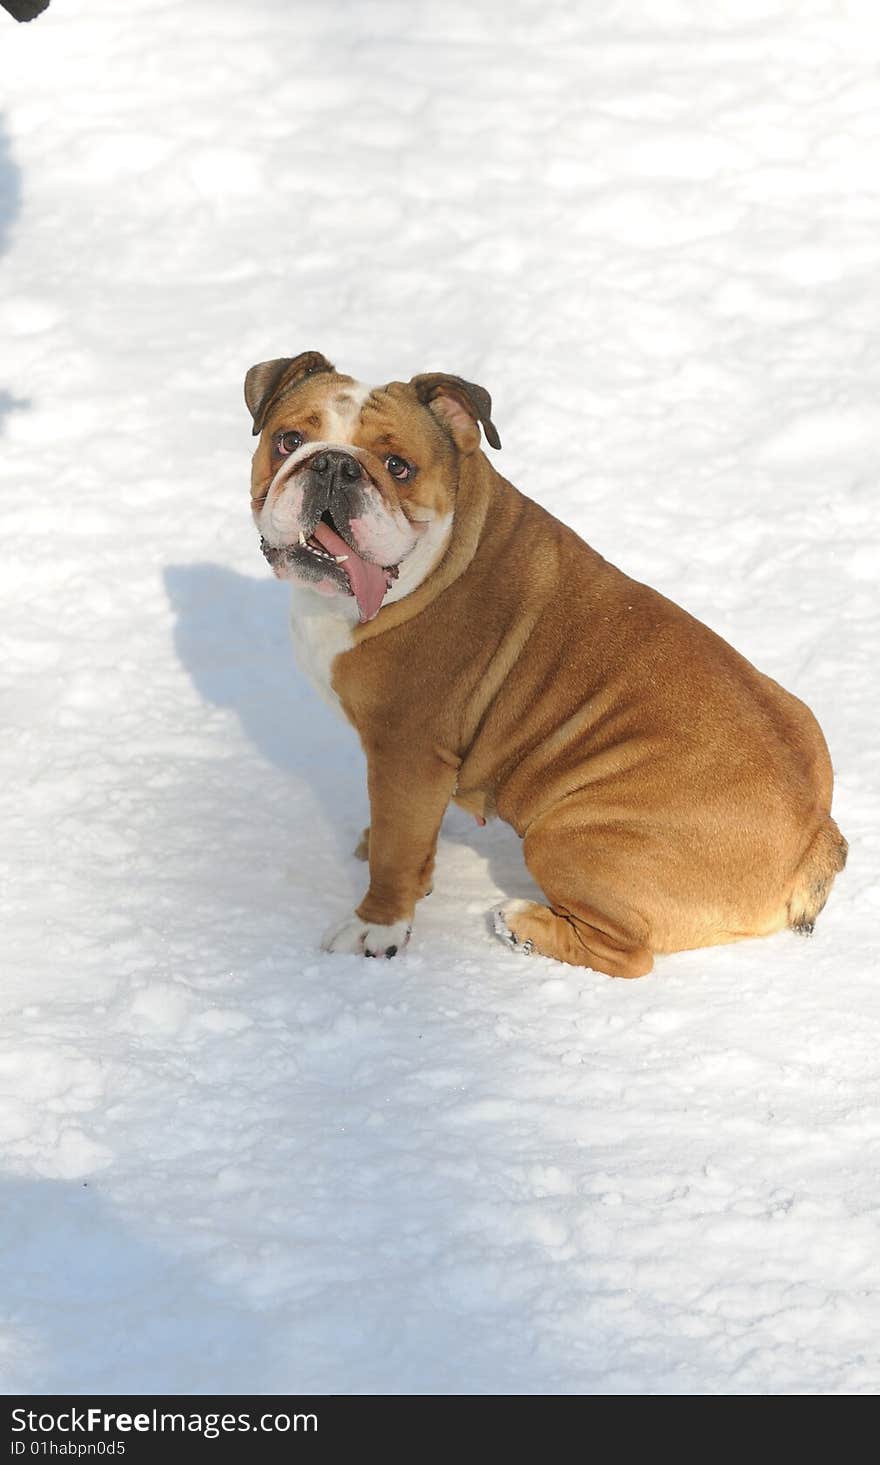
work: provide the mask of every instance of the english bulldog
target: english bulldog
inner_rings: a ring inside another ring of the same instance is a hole
[[[253,365],[246,375],[245,397],[259,441],[252,463],[251,506],[266,560],[293,590],[292,630],[299,661],[320,689],[354,725],[366,754],[371,821],[357,852],[369,862],[369,886],[362,902],[323,939],[325,950],[392,958],[408,945],[417,901],[430,891],[439,827],[450,799],[482,822],[497,815],[517,830],[528,867],[547,901],[507,900],[494,914],[494,930],[509,947],[622,978],[648,974],[655,955],[792,930],[810,933],[848,849],[831,815],[832,769],[823,734],[809,709],[684,610],[607,562],[575,533],[501,477],[481,450],[481,431],[492,448],[500,448],[487,390],[451,374],[431,373],[373,388],[340,373],[318,352]]]

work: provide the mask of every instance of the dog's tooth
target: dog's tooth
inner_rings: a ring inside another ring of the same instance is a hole
[[[348,560],[349,556],[346,554],[343,555],[335,556],[335,563],[340,564]]]
[[[301,529],[299,532],[299,543],[301,547],[307,547],[306,538],[303,531]]]

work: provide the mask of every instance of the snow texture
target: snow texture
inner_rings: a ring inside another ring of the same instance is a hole
[[[875,1394],[880,1388],[880,1004],[878,991],[877,470],[880,457],[880,22],[874,0],[661,0],[324,1],[68,0],[25,27],[0,17],[5,100],[0,135],[2,558],[3,1020],[0,1032],[0,1374],[6,1391],[689,1394]],[[250,426],[240,392],[251,363],[310,347],[371,383],[441,368],[488,385],[504,446],[500,468],[618,565],[679,601],[815,708],[838,775],[835,810],[852,854],[815,934],[666,957],[644,981],[623,982],[512,954],[491,934],[491,907],[533,893],[512,831],[448,816],[434,884],[405,955],[383,962],[321,953],[320,938],[363,894],[363,867],[350,856],[368,813],[357,739],[293,668],[286,626],[287,591],[268,575],[248,513]]]

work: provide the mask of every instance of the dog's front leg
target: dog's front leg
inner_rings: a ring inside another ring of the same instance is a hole
[[[392,749],[366,747],[371,820],[368,851],[370,882],[368,891],[354,914],[327,933],[322,944],[327,951],[391,957],[403,949],[409,940],[416,902],[429,886],[440,825],[455,786],[458,760],[432,749],[419,753],[402,739]]]

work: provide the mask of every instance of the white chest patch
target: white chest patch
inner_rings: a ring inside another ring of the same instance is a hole
[[[341,713],[341,706],[331,684],[333,662],[337,656],[353,646],[352,632],[358,620],[356,601],[346,596],[328,600],[318,596],[310,587],[292,585],[290,629],[296,663],[329,705]]]

